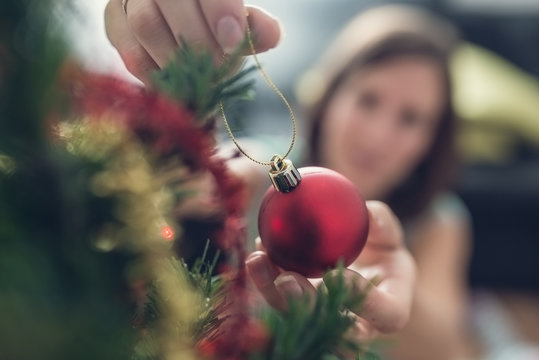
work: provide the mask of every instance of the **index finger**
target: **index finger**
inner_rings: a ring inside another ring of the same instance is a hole
[[[367,201],[366,204],[368,210],[369,222],[369,231],[366,244],[359,257],[354,261],[354,265],[364,267],[372,265],[378,267],[379,264],[384,261],[387,256],[391,256],[398,250],[405,249],[404,238],[404,234],[400,222],[388,206],[384,203],[377,201]]]
[[[367,201],[366,204],[369,215],[369,231],[366,246],[376,247],[382,249],[388,250],[402,246],[404,246],[404,235],[401,223],[389,207],[389,206],[382,202],[378,201]]]
[[[411,255],[404,244],[404,236],[401,224],[390,208],[386,204],[376,201],[368,201],[366,205],[369,213],[369,231],[367,243],[361,254],[349,269],[344,269],[344,278],[350,293],[351,298],[356,298],[362,294],[366,294],[364,300],[357,306],[352,306],[351,310],[364,319],[377,330],[384,333],[393,332],[402,328],[407,321],[410,314],[415,280],[415,264]],[[376,275],[376,281],[370,281],[367,274]],[[332,277],[339,273],[334,271],[326,275]]]

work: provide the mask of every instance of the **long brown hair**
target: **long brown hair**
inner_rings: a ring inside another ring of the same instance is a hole
[[[432,200],[434,196],[448,186],[454,170],[456,161],[454,141],[456,124],[451,97],[451,85],[448,67],[448,59],[456,41],[456,33],[450,25],[422,10],[403,6],[386,6],[365,12],[355,18],[343,31],[314,70],[309,73],[310,78],[307,82],[308,95],[300,94],[300,100],[306,105],[310,121],[309,136],[307,140],[308,152],[307,163],[316,164],[320,162],[319,148],[321,136],[321,124],[326,107],[337,89],[346,77],[357,70],[378,65],[401,56],[414,55],[427,57],[437,62],[440,66],[445,96],[445,100],[438,127],[431,147],[424,159],[419,163],[409,178],[384,199],[401,219],[409,219],[421,213]],[[364,35],[363,30],[369,32]]]

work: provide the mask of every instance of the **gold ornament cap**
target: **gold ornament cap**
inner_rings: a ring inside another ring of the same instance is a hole
[[[286,193],[290,192],[297,187],[301,180],[301,175],[290,160],[284,159],[278,155],[274,155],[271,160],[270,163],[271,168],[269,172],[269,176],[275,189],[280,192]]]

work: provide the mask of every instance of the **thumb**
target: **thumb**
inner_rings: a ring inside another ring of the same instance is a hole
[[[200,2],[200,7],[207,23],[216,41],[225,53],[232,53],[243,40],[245,35],[248,14],[249,27],[252,33],[253,41],[257,52],[265,51],[276,46],[279,41],[281,32],[279,22],[272,16],[260,8],[250,6],[245,8],[242,0],[206,0]]]
[[[284,36],[281,22],[261,8],[253,6],[246,6],[249,17],[249,25],[252,32],[253,40],[256,52],[260,53],[276,47],[280,41],[281,37]]]
[[[404,245],[404,236],[401,223],[389,207],[388,205],[379,201],[367,201],[366,204],[369,214],[369,232],[367,242],[367,246],[376,247],[376,248],[389,250],[398,248]]]

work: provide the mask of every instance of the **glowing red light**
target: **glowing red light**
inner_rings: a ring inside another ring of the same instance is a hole
[[[166,241],[170,241],[174,239],[174,235],[175,237],[174,231],[171,226],[170,226],[167,225],[162,228],[161,233],[163,237]]]

